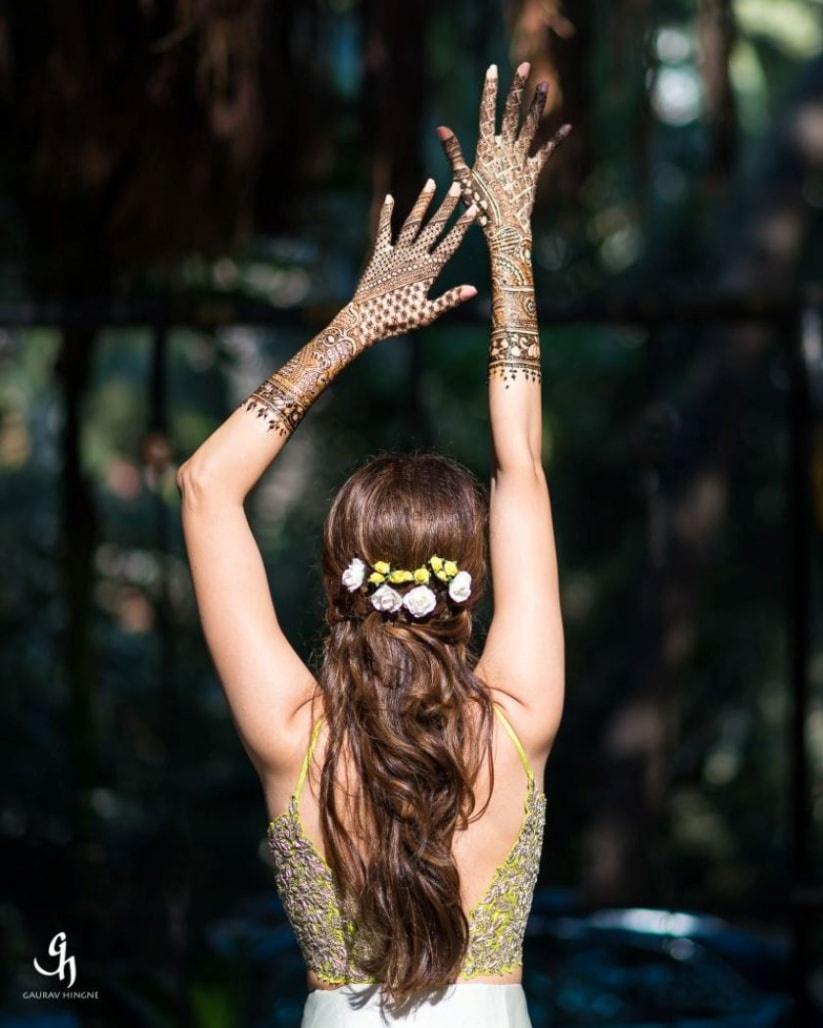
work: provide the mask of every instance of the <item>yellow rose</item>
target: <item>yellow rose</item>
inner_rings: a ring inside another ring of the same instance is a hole
[[[436,573],[441,571],[443,564],[443,560],[438,556],[434,555],[430,558],[429,563],[431,567]]]
[[[387,562],[379,561],[374,564],[375,571],[384,576],[388,574],[390,570],[390,566]]]
[[[430,579],[430,572],[424,567],[418,567],[414,573],[414,580],[419,583],[428,583]]]
[[[368,580],[371,583],[376,584],[380,584],[385,582],[385,575],[379,573],[376,571],[369,575]]]
[[[444,582],[448,581],[449,576],[447,574],[444,570],[440,570],[435,572],[437,578]]]
[[[444,564],[444,569],[446,573],[449,577],[454,577],[458,573],[458,569],[457,564],[453,561],[446,560]]]
[[[405,576],[406,572],[400,569],[392,571],[389,575],[389,581],[393,583],[400,583],[405,581]]]

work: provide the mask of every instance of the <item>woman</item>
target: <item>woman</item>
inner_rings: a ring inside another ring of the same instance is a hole
[[[547,95],[541,83],[519,130],[520,110],[529,64],[519,66],[508,95],[500,135],[495,135],[496,67],[486,73],[475,165],[469,169],[451,130],[438,129],[456,179],[435,215],[425,221],[435,186],[430,179],[392,245],[390,196],[382,208],[374,251],[353,298],[329,326],[254,391],[179,470],[185,536],[204,632],[244,746],[261,779],[269,812],[268,838],[278,890],[307,962],[309,993],[302,1026],[373,1025],[402,1014],[406,1025],[530,1026],[522,980],[522,944],[542,847],[546,797],[538,787],[562,715],[563,639],[549,493],[541,463],[540,352],[532,281],[530,218],[538,174],[567,128],[533,156],[528,155]],[[328,629],[321,668],[314,677],[279,630],[261,558],[244,515],[243,501],[326,385],[355,357],[377,341],[424,325],[476,293],[472,286],[457,287],[431,302],[427,291],[476,214],[489,244],[493,289],[489,390],[493,467],[489,504],[467,470],[437,454],[382,456],[359,469],[341,488],[325,522],[323,560]],[[486,522],[495,614],[479,661],[469,650],[472,611],[484,590]],[[448,233],[443,230],[461,195],[468,208]]]

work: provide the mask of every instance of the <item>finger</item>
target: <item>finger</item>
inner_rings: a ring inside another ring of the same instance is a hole
[[[462,190],[459,182],[454,181],[450,187],[443,201],[438,209],[421,232],[418,241],[428,249],[433,245],[440,235],[456,206]]]
[[[429,323],[439,317],[446,311],[456,307],[477,295],[476,287],[469,285],[463,285],[448,290],[436,299],[428,302],[424,310],[424,319]]]
[[[496,109],[498,86],[498,75],[497,66],[493,64],[487,70],[481,98],[479,114],[479,141],[491,140],[495,133]]]
[[[452,167],[454,174],[458,181],[462,181],[470,175],[470,170],[464,159],[458,139],[450,129],[445,126],[439,126],[436,131]]]
[[[443,266],[458,248],[470,225],[475,219],[477,212],[477,206],[473,203],[462,215],[433,253],[439,267]]]
[[[548,91],[548,82],[540,82],[537,86],[525,120],[519,136],[518,141],[528,150],[531,146],[543,114]]]
[[[530,68],[529,62],[523,62],[517,68],[506,100],[503,117],[501,132],[501,136],[504,141],[513,142],[517,136],[522,96]]]
[[[387,194],[381,207],[378,223],[376,237],[376,242],[391,244],[391,223],[394,201],[391,194]]]
[[[538,171],[542,169],[548,160],[557,148],[568,136],[572,130],[571,124],[564,124],[537,153],[535,156],[538,166]]]
[[[398,244],[408,244],[416,238],[418,231],[435,191],[435,183],[430,177],[426,182],[420,194],[402,227],[397,240]]]

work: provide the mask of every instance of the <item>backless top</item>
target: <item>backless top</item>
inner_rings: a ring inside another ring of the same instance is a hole
[[[306,834],[299,813],[299,799],[322,722],[322,715],[316,722],[288,809],[268,824],[267,835],[277,889],[307,966],[322,981],[329,984],[374,984],[374,980],[361,971],[358,956],[366,942],[358,936],[357,924],[347,914],[332,870]],[[516,747],[527,776],[527,789],[522,821],[513,844],[504,861],[495,870],[481,900],[468,912],[469,937],[467,954],[459,974],[461,978],[504,975],[522,966],[523,940],[538,873],[544,831],[547,796],[539,791],[521,740],[496,702],[493,706]]]

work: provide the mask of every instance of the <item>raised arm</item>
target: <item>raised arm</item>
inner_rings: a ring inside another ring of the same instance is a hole
[[[546,100],[547,86],[540,83],[520,128],[521,101],[530,66],[526,62],[518,68],[506,100],[500,135],[496,134],[497,67],[488,69],[481,100],[478,141],[474,167],[467,166],[456,136],[444,126],[437,130],[467,203],[475,203],[490,253],[492,280],[492,320],[489,353],[489,398],[493,462],[490,503],[490,550],[494,611],[479,669],[489,683],[516,699],[526,709],[531,743],[536,749],[549,748],[561,719],[564,689],[564,647],[550,497],[542,463],[541,385],[540,344],[533,287],[531,216],[538,176],[549,157],[571,128],[567,125],[533,155],[529,155]]]
[[[179,469],[177,480],[182,496],[182,521],[196,598],[205,636],[243,745],[261,776],[290,760],[293,742],[289,729],[294,715],[314,691],[314,678],[287,640],[278,624],[261,555],[245,515],[244,500],[277,455],[319,394],[353,359],[377,341],[423,326],[476,293],[472,286],[457,287],[431,301],[428,290],[474,218],[475,209],[467,210],[448,232],[443,231],[461,193],[455,183],[436,213],[423,224],[436,187],[430,179],[393,244],[391,230],[392,198],[387,197],[382,209],[374,250],[353,298],[331,323],[276,372],[258,386]]]

